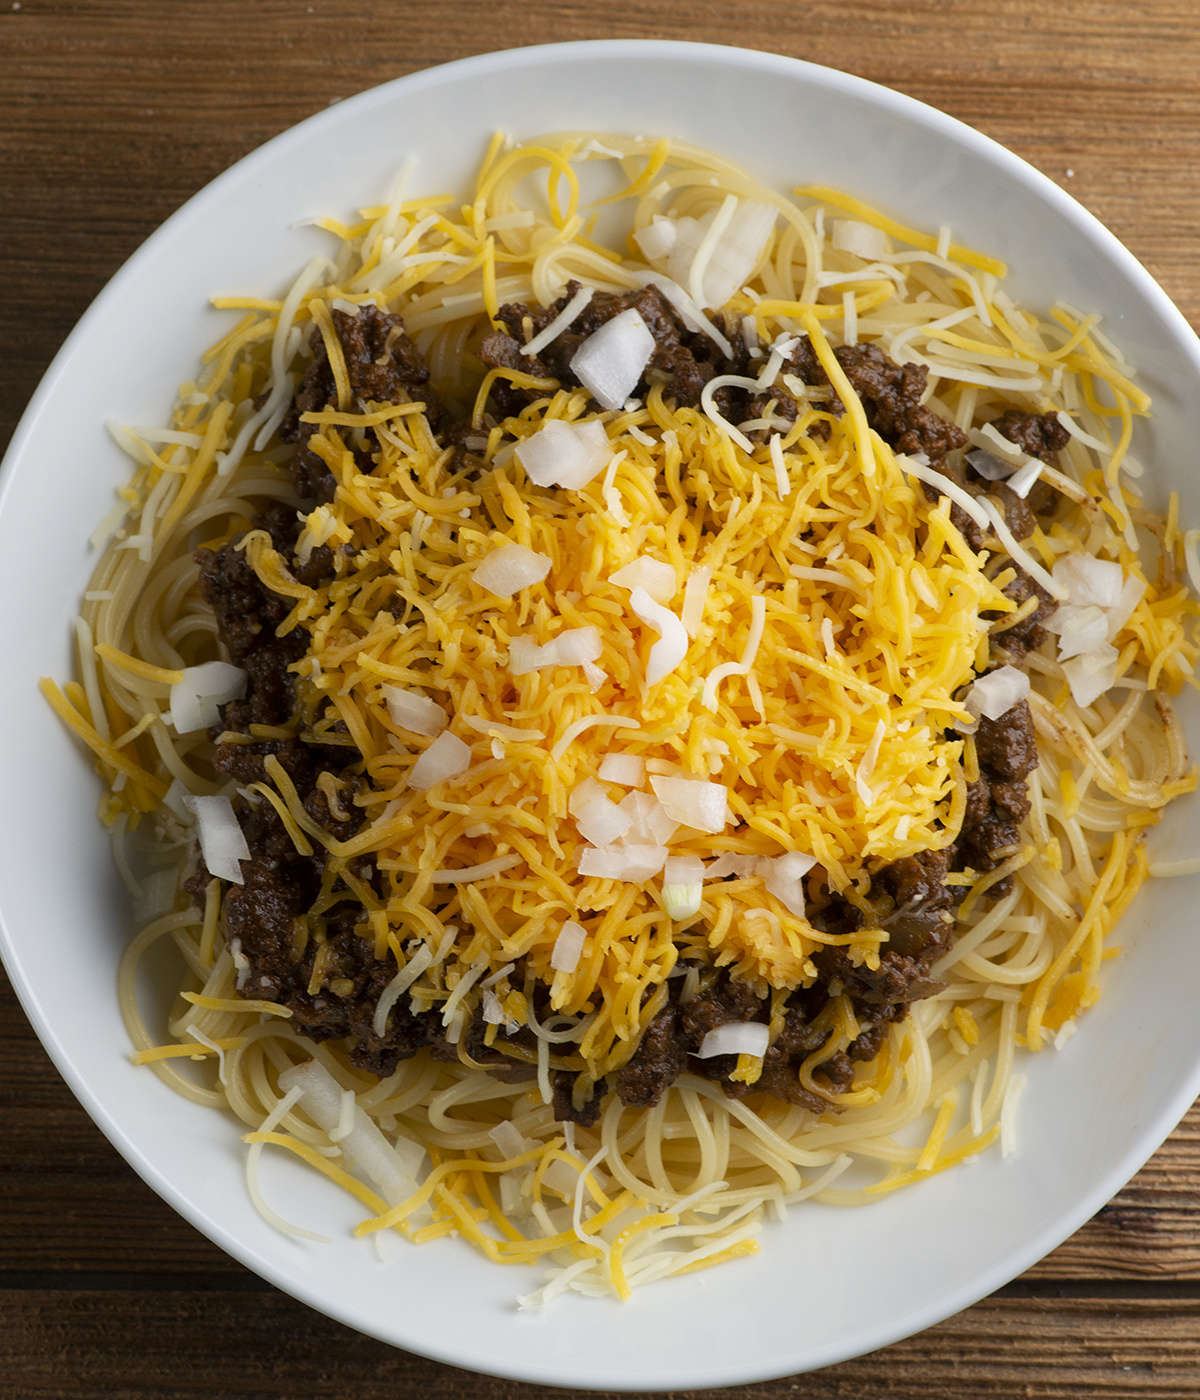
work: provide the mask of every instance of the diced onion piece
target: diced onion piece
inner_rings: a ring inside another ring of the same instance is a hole
[[[669,855],[665,846],[639,845],[626,845],[619,847],[600,848],[588,847],[581,849],[577,867],[582,875],[642,884],[659,873]]]
[[[650,225],[634,233],[633,237],[644,257],[651,263],[657,263],[666,259],[677,240],[677,232],[676,221],[657,214]]]
[[[576,816],[576,825],[581,835],[594,845],[602,847],[610,845],[627,835],[633,824],[632,818],[607,796],[601,795],[588,802],[581,812]]]
[[[548,574],[551,564],[550,558],[511,541],[490,553],[476,567],[473,574],[475,583],[499,597],[511,597],[523,588],[541,582]]]
[[[1116,562],[1102,560],[1081,551],[1060,556],[1053,566],[1052,575],[1056,583],[1066,590],[1068,603],[1082,607],[1094,605],[1104,608],[1116,607],[1120,603],[1124,579],[1121,565]]]
[[[661,638],[651,648],[645,676],[647,685],[654,685],[675,669],[686,655],[688,643],[687,632],[678,616],[658,603],[641,587],[635,587],[631,593],[630,606],[639,619],[656,630]]]
[[[501,1003],[497,994],[489,988],[481,991],[481,1000],[484,1023],[498,1025],[504,1023],[505,1017]],[[512,1126],[504,1123],[499,1126]]]
[[[720,309],[749,280],[776,221],[777,212],[774,206],[758,201],[743,199],[736,201],[728,213],[724,204],[710,210],[698,221],[686,216],[676,220],[676,240],[668,256],[667,275],[679,285],[688,289],[697,301],[693,288],[694,272],[700,272],[699,305]],[[705,249],[707,236],[718,221],[724,222],[710,250]],[[704,265],[698,269],[694,266],[699,257]]]
[[[708,566],[697,566],[690,571],[686,584],[681,619],[689,637],[694,638],[698,635],[703,622],[703,616],[713,570]]]
[[[686,884],[703,881],[705,874],[704,862],[697,856],[689,854],[678,856],[672,856],[666,862],[664,869],[664,882],[670,884]]]
[[[769,1047],[769,1025],[759,1022],[729,1022],[708,1032],[696,1053],[699,1058],[708,1058],[719,1055],[747,1055],[762,1058]]]
[[[407,690],[385,683],[381,688],[389,713],[394,723],[403,729],[429,737],[435,737],[445,729],[448,722],[445,712],[436,702],[418,691]]]
[[[599,776],[601,780],[632,788],[639,788],[645,782],[645,760],[634,754],[614,753],[604,756],[599,769]]]
[[[703,895],[703,887],[701,882],[681,883],[670,883],[664,878],[662,890],[663,909],[671,919],[677,921],[692,918],[699,910]]]
[[[528,637],[516,637],[511,640],[509,650],[509,670],[514,676],[554,666],[573,666],[595,661],[602,655],[602,645],[597,627],[591,626],[567,630],[540,647]]]
[[[205,866],[212,875],[239,885],[244,884],[239,862],[250,859],[251,853],[229,798],[225,796],[198,796],[186,795],[181,799],[184,806],[196,816],[198,827],[198,837]]]
[[[632,792],[624,797],[618,805],[621,811],[630,816],[634,825],[626,837],[628,844],[647,844],[657,846],[666,846],[680,825],[666,810],[657,798],[643,792]]]
[[[1092,651],[1062,662],[1062,666],[1070,687],[1072,697],[1076,704],[1082,708],[1090,705],[1100,696],[1107,692],[1116,680],[1118,654],[1115,648],[1106,643]]]
[[[364,1109],[356,1106],[353,1113],[353,1126],[340,1142],[342,1152],[379,1190],[390,1206],[398,1205],[416,1193],[419,1188],[414,1174]],[[279,1087],[284,1093],[297,1086],[303,1089],[299,1104],[326,1134],[338,1129],[341,1118],[343,1095],[337,1082],[325,1067],[314,1059],[285,1071],[279,1077]],[[422,1212],[427,1220],[429,1212],[426,1206]]]
[[[705,866],[698,856],[690,855],[669,857],[665,863],[663,875],[663,903],[665,911],[674,921],[693,917],[698,911],[702,900]]]
[[[584,661],[581,665],[591,693],[595,693],[603,684],[607,677],[607,673],[601,668],[589,661]]]
[[[602,646],[598,629],[593,626],[565,630],[545,645],[544,650],[551,652],[555,659],[555,664],[564,665],[578,665],[597,660],[602,654]]]
[[[1125,578],[1118,603],[1107,610],[1108,631],[1106,640],[1112,642],[1120,630],[1126,624],[1147,590],[1147,583],[1138,576],[1132,574]]]
[[[544,487],[555,486],[578,491],[591,482],[607,465],[613,453],[603,424],[595,420],[583,423],[571,423],[552,418],[536,432],[517,445],[515,453],[530,480],[536,485]]]
[[[831,242],[834,249],[849,253],[867,261],[873,261],[889,255],[892,251],[890,239],[883,230],[862,221],[847,219],[834,219],[832,223]]]
[[[653,775],[651,779],[651,787],[669,815],[679,823],[707,833],[719,833],[730,820],[728,805],[728,789],[726,785],[698,779]]]
[[[576,922],[568,920],[562,927],[557,937],[551,954],[550,963],[552,970],[571,973],[577,969],[582,953],[587,934],[585,928]]]
[[[218,707],[246,695],[247,675],[246,670],[218,660],[196,666],[184,668],[181,680],[170,687],[170,711],[173,724],[179,734],[189,733],[215,725],[219,719]]]
[[[163,803],[181,822],[190,823],[194,814],[190,808],[186,806],[186,800],[189,796],[189,790],[178,778],[174,778],[163,799]]]
[[[461,774],[469,768],[471,761],[471,751],[469,746],[456,736],[447,731],[442,733],[418,758],[410,774],[409,785],[415,790],[424,791],[438,783]]]
[[[568,798],[568,813],[578,818],[590,803],[601,797],[607,796],[604,790],[595,779],[587,777],[573,789]]]
[[[620,409],[636,387],[657,343],[638,310],[630,308],[608,321],[584,341],[570,361],[570,368],[580,382],[606,410]]]
[[[523,1135],[511,1121],[503,1120],[487,1132],[506,1161],[521,1156],[539,1146],[538,1142]]]
[[[1048,630],[1059,634],[1058,659],[1062,660],[1091,651],[1109,640],[1109,624],[1106,610],[1094,605],[1083,607],[1068,605],[1059,608],[1048,620]]]
[[[609,583],[631,590],[640,587],[659,605],[669,604],[676,592],[676,577],[674,568],[670,564],[643,555],[609,576]]]
[[[175,867],[152,872],[141,883],[142,894],[135,900],[134,917],[138,923],[150,920],[171,909],[174,903],[179,873]],[[234,952],[234,961],[236,967],[238,954]],[[230,948],[238,942],[234,938]]]
[[[1035,457],[1031,459],[1008,479],[1007,485],[1020,499],[1025,499],[1034,484],[1040,476],[1046,464],[1040,459]]]
[[[986,449],[976,448],[966,454],[966,460],[977,474],[987,480],[994,481],[1007,480],[1018,469],[1012,462],[999,458]]]
[[[798,917],[803,917],[805,913],[805,896],[803,878],[816,863],[813,856],[799,852],[788,852],[779,856],[759,858],[759,872],[763,877],[765,888],[779,899],[789,911]]]
[[[760,857],[746,854],[725,853],[705,868],[705,879],[722,878],[733,874],[739,878],[748,878],[757,874]]]
[[[1012,666],[1006,665],[984,675],[974,682],[965,699],[965,707],[975,719],[985,717],[990,720],[997,720],[1030,694],[1030,683],[1027,674]]]

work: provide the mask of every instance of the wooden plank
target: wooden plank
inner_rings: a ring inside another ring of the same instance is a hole
[[[311,1400],[395,1400],[396,1395],[419,1394],[427,1400],[464,1400],[486,1394],[493,1400],[580,1395],[580,1391],[490,1379],[388,1347],[318,1315],[278,1292],[249,1298],[200,1292],[28,1291],[4,1293],[0,1319],[0,1394],[31,1400],[165,1400],[307,1397]],[[673,1393],[673,1400],[883,1400],[1026,1400],[1030,1396],[1101,1400],[1190,1400],[1200,1389],[1200,1300],[1012,1299],[990,1299],[910,1340],[821,1371],[752,1385]],[[581,1381],[588,1375],[587,1357],[580,1357]]]

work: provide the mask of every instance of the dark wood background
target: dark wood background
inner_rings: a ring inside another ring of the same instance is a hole
[[[0,450],[60,342],[107,279],[161,221],[208,180],[269,137],[338,99],[419,68],[520,43],[623,36],[691,39],[767,49],[848,70],[931,103],[1004,143],[1072,191],[1146,263],[1196,326],[1200,321],[1200,37],[1198,0],[1141,0],[1141,4],[1042,0],[772,0],[611,0],[595,7],[566,0],[460,0],[453,6],[365,0],[20,0],[0,0]],[[0,1398],[317,1397],[322,1400],[375,1400],[407,1394],[510,1400],[552,1392],[477,1376],[388,1348],[311,1312],[248,1273],[174,1214],[127,1167],[69,1095],[0,977]],[[1099,1216],[1030,1273],[959,1316],[891,1348],[811,1375],[710,1393],[722,1397],[961,1400],[977,1397],[1182,1397],[1200,1394],[1200,1110],[1195,1108],[1162,1150]]]

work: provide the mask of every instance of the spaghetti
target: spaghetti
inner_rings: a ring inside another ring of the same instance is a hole
[[[573,133],[488,150],[471,203],[394,194],[350,228],[326,220],[338,251],[309,263],[282,301],[222,299],[246,313],[181,390],[169,430],[113,429],[138,466],[100,532],[108,538],[78,621],[80,680],[43,689],[106,778],[101,811],[143,925],[122,964],[120,996],[138,1060],[196,1102],[229,1108],[248,1126],[250,1192],[277,1228],[315,1237],[269,1211],[255,1178],[264,1145],[290,1150],[363,1201],[362,1234],[463,1235],[492,1260],[550,1265],[529,1306],[566,1291],[609,1293],[753,1252],[762,1219],[807,1199],[862,1204],[1013,1138],[1021,1048],[1062,1041],[1097,995],[1106,940],[1148,871],[1143,837],[1165,803],[1196,786],[1168,697],[1194,674],[1184,536],[1141,506],[1130,433],[1150,404],[1092,318],[1063,305],[1032,318],[1001,291],[1003,266],[822,188],[782,198],[727,161],[678,143]],[[134,996],[138,960],[165,939],[186,965],[168,1043],[157,1044]],[[595,161],[620,173],[631,238],[620,252],[592,241],[580,177]]]

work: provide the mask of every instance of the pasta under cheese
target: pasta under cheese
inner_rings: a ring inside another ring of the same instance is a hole
[[[1002,265],[821,187],[783,198],[728,161],[678,143],[572,132],[488,149],[471,203],[394,194],[350,228],[326,219],[337,250],[308,264],[283,300],[221,299],[245,314],[180,391],[170,430],[112,429],[138,467],[100,531],[104,551],[78,621],[80,680],[43,689],[107,780],[101,810],[142,924],[121,969],[121,1001],[138,1060],[197,1103],[229,1108],[248,1126],[250,1192],[279,1229],[320,1238],[274,1214],[257,1188],[263,1146],[290,1149],[363,1201],[363,1234],[395,1229],[417,1242],[460,1233],[493,1260],[551,1267],[531,1306],[566,1290],[606,1294],[755,1251],[762,1220],[806,1199],[863,1204],[1012,1138],[1022,1050],[1062,1042],[1097,995],[1106,939],[1148,871],[1143,835],[1166,803],[1196,785],[1167,696],[1194,675],[1185,553],[1174,502],[1164,520],[1141,507],[1131,424],[1150,404],[1096,321],[1067,306],[1029,317],[1001,291]],[[186,971],[164,1044],[137,1007],[134,973],[146,949],[166,941]],[[580,174],[618,173],[631,239],[619,250],[592,242]]]

